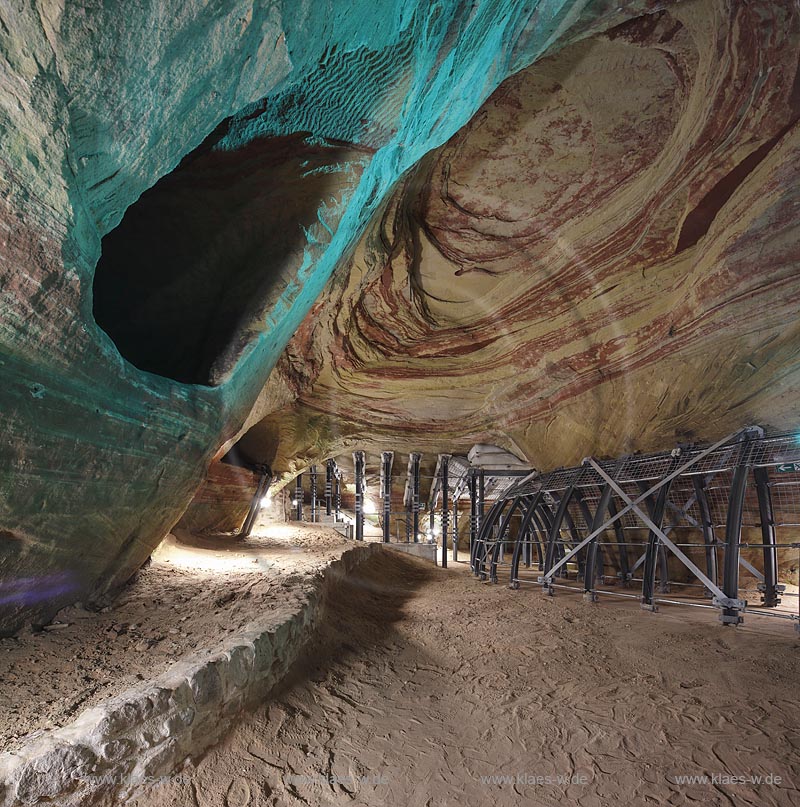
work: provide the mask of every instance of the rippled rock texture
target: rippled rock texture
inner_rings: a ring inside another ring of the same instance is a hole
[[[542,469],[579,462],[582,457],[670,447],[677,441],[715,438],[748,423],[784,428],[797,428],[800,378],[800,138],[797,123],[800,112],[800,17],[795,3],[699,1],[669,5],[573,43],[506,80],[465,127],[412,171],[292,339],[253,414],[242,448],[288,472],[320,455],[359,445],[396,450],[465,451],[473,442],[491,442],[522,453]]]
[[[260,2],[191,0],[101,4],[92,0],[15,0],[0,5],[0,373],[0,634],[28,620],[44,621],[66,602],[95,598],[129,578],[187,506],[213,458],[239,432],[281,353],[338,266],[343,264],[402,176],[461,129],[503,80],[557,47],[652,7],[653,2],[589,3],[585,0],[434,0]]]

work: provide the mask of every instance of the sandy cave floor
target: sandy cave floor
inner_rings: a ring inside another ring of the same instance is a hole
[[[671,608],[652,615],[623,600],[592,607],[567,594],[551,598],[531,589],[518,592],[476,581],[462,566],[445,571],[403,556],[377,556],[340,584],[331,613],[308,657],[276,695],[237,726],[223,744],[183,770],[181,777],[157,784],[127,803],[140,807],[254,807],[258,805],[380,805],[432,807],[443,805],[716,805],[797,805],[800,801],[800,722],[798,641],[790,624],[722,627],[708,613]],[[676,776],[747,777],[747,782],[676,784]],[[511,776],[511,783],[481,782],[481,776]],[[772,784],[753,785],[749,776],[772,776]],[[575,777],[568,785],[533,777]]]
[[[236,632],[266,611],[289,614],[304,598],[312,577],[354,544],[330,528],[292,523],[265,528],[243,542],[227,537],[201,537],[182,532],[167,537],[132,583],[101,613],[74,606],[61,611],[52,622],[62,624],[52,631],[26,632],[15,638],[0,638],[0,750],[13,750],[29,732],[63,726],[85,709],[162,673],[177,659],[196,650],[217,645],[225,635]]]

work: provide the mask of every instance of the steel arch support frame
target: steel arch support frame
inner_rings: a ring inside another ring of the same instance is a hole
[[[499,559],[501,548],[505,540],[505,536],[509,528],[511,519],[517,510],[522,501],[522,497],[518,497],[511,500],[511,506],[505,514],[499,528],[497,537],[492,550],[489,579],[493,583],[498,583],[497,572],[497,566]]]
[[[779,596],[782,590],[778,583],[778,557],[777,553],[775,520],[770,489],[768,468],[758,467],[753,469],[759,506],[760,519],[763,549],[763,566],[764,580],[761,586],[762,590],[762,604],[766,607],[776,607],[781,601]]]
[[[486,579],[485,561],[486,561],[488,537],[509,500],[498,500],[490,509],[482,523],[476,543],[475,548],[475,554],[472,565],[475,574],[482,579]]]
[[[297,521],[303,521],[303,506],[304,494],[302,484],[302,473],[297,475],[295,482],[295,515]]]
[[[556,563],[556,553],[562,525],[567,514],[568,508],[576,489],[574,481],[565,492],[560,501],[552,521],[552,525],[548,536],[544,567],[544,573],[540,581],[549,595],[554,593],[549,577]],[[563,559],[557,562],[562,563]]]
[[[520,560],[526,535],[532,527],[532,520],[542,498],[543,494],[541,490],[536,492],[533,498],[528,504],[528,508],[523,517],[512,555],[510,575],[510,587],[515,588],[519,588],[519,568]]]
[[[599,568],[602,568],[602,551],[599,542],[602,532],[588,546],[584,576],[584,597],[592,601],[596,601],[597,597],[594,590],[597,577],[598,559],[600,563]],[[596,531],[606,520],[606,516],[613,493],[611,486],[607,484],[603,487],[595,514],[590,526],[588,525],[590,531]],[[582,499],[582,505],[587,505]]]
[[[707,477],[701,474],[693,476],[692,481],[700,515],[700,525],[702,530],[704,543],[707,575],[715,584],[719,585],[717,549],[717,542],[707,495]],[[712,597],[712,592],[707,587],[706,592],[707,597]]]
[[[620,521],[614,521],[613,526],[616,541],[618,546],[619,562],[619,577],[625,587],[629,585],[632,574],[630,567],[624,532]],[[609,500],[608,509],[608,513],[611,518],[616,517],[618,511],[612,494]]]
[[[655,598],[656,574],[660,561],[662,587],[667,583],[668,563],[657,532],[651,529],[648,534],[648,541],[645,556],[643,575],[641,601],[643,607],[652,610],[656,610]],[[655,503],[648,507],[651,519],[659,530],[663,529],[663,522],[666,511],[672,481],[667,481],[659,490]]]

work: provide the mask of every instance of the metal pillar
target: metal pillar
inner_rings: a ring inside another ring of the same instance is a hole
[[[391,479],[393,459],[394,455],[393,452],[382,452],[382,473],[381,477],[382,481],[383,519],[383,543],[389,543],[391,538],[390,528],[391,510]]]
[[[648,534],[648,540],[644,562],[641,601],[642,607],[651,610],[656,610],[655,597],[655,585],[659,556],[664,551],[660,541],[660,536],[651,529]],[[648,506],[649,516],[659,529],[663,529],[663,521],[666,510],[671,485],[671,481],[668,481],[659,489],[655,504]],[[661,569],[662,587],[666,585],[667,581],[664,577],[666,567],[668,574],[668,566],[665,554]],[[646,506],[650,500],[645,501]]]
[[[743,620],[740,614],[746,604],[738,599],[742,519],[748,478],[751,466],[751,433],[747,432],[743,437],[739,457],[739,462],[734,471],[731,484],[726,522],[725,549],[723,564],[723,577],[722,590],[730,602],[724,604],[720,618],[721,623],[728,625],[739,625]]]
[[[568,513],[568,507],[576,489],[575,482],[582,471],[578,470],[572,482],[563,495],[553,518],[552,526],[547,539],[547,546],[545,554],[544,573],[540,580],[548,594],[553,594],[552,580],[547,578],[556,564],[557,545],[560,539],[561,527],[564,520]]]
[[[298,474],[296,478],[295,493],[295,516],[297,521],[303,521],[303,506],[304,494],[302,484],[302,474]]]
[[[500,524],[492,552],[489,578],[491,582],[498,583],[497,570],[497,565],[500,560],[501,550],[513,516],[523,501],[522,497],[518,497],[511,500],[511,506],[504,516]],[[512,563],[513,561],[513,552],[512,554]]]
[[[412,522],[413,542],[419,542],[419,524],[420,502],[420,465],[421,455],[418,453],[411,453],[410,458],[412,465]]]
[[[758,467],[753,470],[759,505],[760,519],[763,549],[763,566],[764,582],[759,586],[762,591],[762,602],[765,607],[775,607],[780,604],[779,595],[782,589],[778,584],[778,558],[777,554],[775,521],[767,468]]]
[[[457,563],[458,557],[458,542],[459,538],[458,519],[458,500],[454,498],[453,505],[453,527],[452,536],[453,538],[452,543],[453,561]]]
[[[473,568],[474,572],[481,580],[485,580],[487,576],[485,565],[488,552],[487,545],[490,536],[497,521],[501,516],[504,509],[509,500],[498,500],[493,504],[482,523],[476,543],[473,561]]]
[[[365,463],[363,451],[357,451],[353,453],[355,477],[355,539],[362,542],[364,538],[364,469]]]
[[[474,469],[470,469],[468,479],[468,485],[470,501],[470,528],[469,535],[470,557],[472,557],[475,543],[477,539],[478,529],[478,511],[477,488],[477,474]]]
[[[336,522],[340,521],[341,501],[341,472],[337,469],[334,475],[334,517]]]
[[[240,532],[241,536],[248,537],[251,533],[252,529],[260,511],[262,499],[266,495],[272,478],[270,468],[264,468],[257,484],[255,492],[252,498],[248,512]]]
[[[310,485],[311,507],[311,519],[312,523],[316,523],[318,519],[317,485],[317,470],[316,465],[310,465]]]
[[[335,466],[335,461],[332,459],[328,459],[326,463],[325,503],[326,516],[331,516],[333,508],[333,489]]]
[[[441,471],[441,484],[442,506],[441,520],[442,534],[442,567],[446,568],[448,563],[447,554],[447,546],[449,526],[449,455],[440,455]]]
[[[477,511],[477,530],[475,533],[479,535],[483,525],[484,517],[485,493],[485,473],[483,469],[481,469],[478,474],[478,485],[477,496],[478,500]]]
[[[523,545],[526,540],[526,536],[531,526],[531,522],[542,498],[542,491],[540,490],[535,494],[524,515],[521,523],[512,555],[510,577],[510,587],[513,589],[519,589],[520,583],[518,576],[520,560],[523,552]]]
[[[706,489],[707,480],[705,475],[696,475],[692,477],[695,495],[700,515],[700,523],[703,534],[705,551],[707,576],[713,583],[718,585],[717,542]],[[706,596],[710,598],[714,595],[710,589],[706,588]]]

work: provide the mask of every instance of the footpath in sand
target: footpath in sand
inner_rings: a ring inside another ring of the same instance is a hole
[[[305,660],[278,693],[240,723],[223,743],[174,778],[155,785],[128,803],[137,807],[254,807],[262,805],[345,805],[439,807],[461,805],[580,805],[587,807],[658,805],[792,806],[800,804],[800,722],[798,642],[790,626],[723,628],[704,612],[667,610],[651,615],[625,602],[591,606],[566,595],[549,598],[532,589],[516,592],[476,581],[460,566],[445,571],[404,556],[382,553],[363,564],[333,592],[330,614]]]
[[[228,537],[200,537],[184,532],[168,536],[134,580],[100,612],[72,606],[60,612],[47,629],[0,640],[0,750],[14,750],[29,733],[64,726],[84,710],[158,676],[185,655],[215,645],[265,613],[291,615],[305,600],[314,578],[353,544],[331,528],[293,523],[263,528],[244,542]]]

